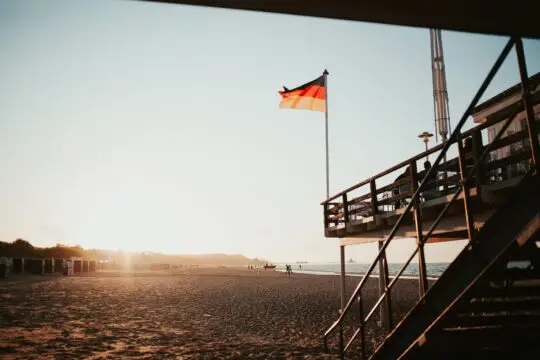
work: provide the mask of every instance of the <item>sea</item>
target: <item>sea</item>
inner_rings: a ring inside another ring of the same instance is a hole
[[[293,273],[299,273],[319,275],[340,275],[340,263],[335,263],[289,263],[292,267]],[[450,263],[427,263],[426,268],[428,279],[435,280],[441,276]],[[364,276],[371,264],[363,263],[346,263],[345,269],[348,276]],[[418,278],[418,263],[410,263],[406,268],[400,278],[406,278],[413,279]],[[403,267],[404,263],[388,263],[389,273],[389,277],[394,277]],[[512,261],[507,264],[507,268],[526,268],[531,265],[530,261]],[[276,263],[276,271],[284,271],[287,264],[283,263]],[[378,266],[376,266],[372,273],[371,277],[378,277]]]
[[[292,267],[293,273],[299,273],[319,275],[335,275],[340,274],[340,263],[289,263]],[[363,263],[346,263],[345,268],[347,276],[363,276],[369,268],[371,264]],[[426,268],[428,278],[436,279],[445,271],[449,264],[450,263],[427,263]],[[400,278],[418,278],[418,263],[410,263],[404,271]],[[392,277],[397,274],[404,264],[402,263],[388,263],[389,272],[389,276]],[[276,271],[285,271],[286,263],[276,263]],[[378,276],[378,267],[377,265],[372,273],[372,276]]]

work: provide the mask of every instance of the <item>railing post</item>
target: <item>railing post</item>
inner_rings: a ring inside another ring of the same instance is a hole
[[[386,251],[383,252],[384,266],[384,283],[386,294],[385,300],[386,312],[386,317],[385,321],[387,325],[387,330],[390,331],[393,329],[392,313],[391,298],[391,290],[388,286],[390,281],[389,280],[389,274],[388,263],[386,253]]]
[[[327,201],[323,206],[324,219],[325,235],[326,235],[327,230],[329,227],[329,204]]]
[[[371,179],[373,180],[370,180],[370,190],[371,200],[372,212],[374,215],[378,213],[378,206],[377,191],[376,186],[375,179]]]
[[[386,296],[384,301],[380,305],[380,326],[386,329],[386,330],[391,331],[392,327],[391,302],[391,295],[388,288],[389,281],[388,276],[388,268],[387,263],[386,252],[384,252],[379,260],[379,298],[386,292],[388,292]],[[379,251],[381,250],[383,245],[383,241],[378,241],[378,245]]]
[[[463,200],[465,217],[468,235],[469,242],[474,245],[474,238],[475,232],[473,219],[470,206],[470,197],[468,184],[465,181],[466,173],[466,161],[464,149],[460,133],[459,132],[457,137],[458,153],[458,160],[460,176],[460,182],[462,187],[463,195]]]
[[[341,324],[339,324],[339,343],[340,359],[343,360],[344,360],[344,339],[343,328]]]
[[[530,88],[522,40],[520,37],[515,37],[514,40],[520,75],[522,91],[522,100],[526,113],[528,130],[531,152],[531,161],[534,168],[538,171],[540,164],[540,147],[538,137],[538,133],[530,96]]]
[[[447,161],[446,152],[443,159],[443,163],[444,165],[442,174],[443,182],[443,192],[445,196],[448,195],[449,190],[448,183],[448,176]],[[438,180],[436,175],[436,180]]]
[[[340,268],[341,272],[340,276],[341,294],[341,312],[343,312],[345,308],[347,303],[346,294],[346,286],[345,259],[345,246],[341,244],[340,249]]]
[[[424,295],[428,288],[426,268],[424,249],[424,244],[422,222],[421,218],[420,201],[418,196],[413,205],[414,211],[414,216],[417,238],[418,253],[419,281],[419,292],[420,298]],[[410,174],[412,186],[413,193],[415,193],[418,188],[418,177],[416,161],[412,161],[410,164]]]
[[[472,133],[472,152],[475,165],[479,160],[483,151],[483,143],[482,139],[481,130],[478,130]],[[475,176],[475,186],[479,195],[481,191],[482,186],[486,184],[486,176],[487,176],[484,164],[486,163],[483,159],[480,164],[478,164]]]
[[[349,222],[349,215],[348,200],[346,192],[342,197],[343,204],[343,208],[344,218],[345,229],[347,229],[347,225]]]
[[[378,279],[378,283],[379,297],[383,295],[386,289],[385,271],[384,258],[381,256],[378,261],[379,275]],[[380,306],[380,326],[387,329],[389,328],[388,321],[388,310],[385,301]],[[383,241],[379,239],[378,246],[379,252],[382,247]]]
[[[361,295],[359,295],[358,298],[359,311],[360,325],[361,348],[362,360],[366,360],[365,345],[365,335],[364,322],[364,318],[363,303]]]

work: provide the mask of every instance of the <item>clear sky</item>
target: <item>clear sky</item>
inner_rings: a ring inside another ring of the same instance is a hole
[[[351,22],[129,1],[5,0],[0,2],[0,240],[9,241],[22,237],[37,245],[74,244],[96,248],[162,251],[172,253],[239,253],[282,261],[336,261],[340,258],[336,239],[324,239],[321,201],[325,198],[324,113],[278,109],[279,91],[284,84],[290,88],[317,78],[326,67],[329,71],[329,95],[331,193],[341,190],[422,150],[417,134],[425,129],[434,132],[429,37],[429,30]],[[455,124],[505,43],[506,38],[443,32],[451,115]],[[491,96],[519,81],[514,52],[487,93]],[[540,71],[540,41],[526,40],[525,44],[530,74]],[[459,244],[436,245],[428,251],[428,260],[439,261],[453,257]],[[361,261],[373,257],[373,246],[357,246],[346,255]],[[406,255],[402,248],[394,253],[396,262]]]

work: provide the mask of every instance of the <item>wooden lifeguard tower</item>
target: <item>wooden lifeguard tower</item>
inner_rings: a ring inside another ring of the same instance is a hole
[[[347,245],[379,242],[379,251],[373,263],[348,300],[336,322],[329,327],[324,336],[325,344],[332,334],[339,333],[339,354],[343,357],[359,337],[362,358],[385,359],[401,359],[510,358],[524,349],[536,358],[540,358],[540,282],[540,179],[539,168],[540,72],[528,78],[521,39],[511,38],[454,131],[447,141],[400,163],[323,201],[325,237],[340,239],[343,281],[344,277],[344,250]],[[418,257],[419,301],[403,319],[393,319],[391,308],[392,288],[414,257]],[[429,288],[427,279],[424,249],[429,243],[468,239],[468,244],[438,280]],[[521,82],[481,104],[477,104],[487,86],[513,47],[517,53]],[[401,269],[390,280],[386,251],[389,244],[407,238],[416,238],[416,246]],[[366,354],[365,325],[379,308],[388,336],[372,354]],[[374,306],[365,310],[361,292],[377,265],[379,269],[380,295]],[[350,311],[359,312],[360,321],[350,339],[344,339],[343,328]],[[436,157],[433,167],[424,169],[421,165],[429,154]],[[460,131],[470,117],[477,125],[467,131]],[[457,155],[447,159],[452,147]],[[521,267],[508,267],[520,261]],[[398,174],[403,174],[399,180],[394,180]]]

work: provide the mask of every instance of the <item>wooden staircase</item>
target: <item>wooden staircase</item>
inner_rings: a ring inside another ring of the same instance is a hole
[[[455,359],[461,356],[473,358],[504,358],[508,353],[516,356],[523,347],[540,358],[539,346],[540,332],[540,251],[536,243],[540,238],[540,188],[539,175],[534,175],[524,180],[513,195],[488,221],[476,236],[476,245],[466,247],[438,280],[373,354],[372,359]],[[526,263],[525,268],[508,268],[508,263],[516,260]]]

